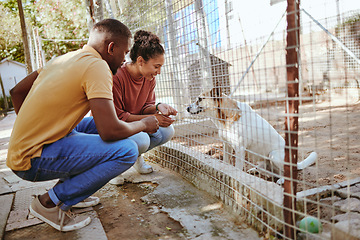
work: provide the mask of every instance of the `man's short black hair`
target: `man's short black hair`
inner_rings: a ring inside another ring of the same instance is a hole
[[[132,35],[129,29],[126,25],[119,21],[115,19],[105,19],[98,22],[93,26],[92,31],[96,31],[104,33],[108,33],[110,39],[119,38],[131,38]]]

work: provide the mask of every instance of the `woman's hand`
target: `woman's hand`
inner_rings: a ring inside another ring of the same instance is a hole
[[[167,127],[171,125],[175,120],[168,116],[166,116],[162,114],[156,113],[155,116],[157,119],[159,123],[159,126],[162,127]]]
[[[161,103],[158,105],[158,109],[162,114],[163,115],[168,116],[173,115],[177,115],[177,110],[172,107],[169,105],[165,103]]]

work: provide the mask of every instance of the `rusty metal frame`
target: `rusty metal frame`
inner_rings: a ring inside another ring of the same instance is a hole
[[[299,93],[299,68],[298,55],[300,51],[299,33],[300,25],[300,16],[299,12],[300,0],[287,0],[287,38],[286,36],[287,44],[286,49],[287,83],[287,92],[285,128],[285,140],[286,144],[285,151],[284,178],[285,176],[284,191],[284,218],[285,224],[284,228],[285,236],[290,239],[294,239],[296,234],[296,230],[294,227],[296,221],[295,216],[296,201],[297,175],[298,175],[297,168],[298,150],[297,152],[298,142],[298,121],[299,99],[298,101]]]

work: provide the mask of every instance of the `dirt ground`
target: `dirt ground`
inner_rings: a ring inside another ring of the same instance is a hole
[[[329,96],[320,101],[308,102],[303,102],[298,109],[300,113],[299,122],[298,160],[300,161],[307,157],[310,152],[314,151],[318,153],[318,163],[298,172],[298,183],[297,190],[299,191],[340,182],[360,176],[360,136],[359,132],[360,128],[360,102],[350,99],[343,95],[333,93],[329,99]],[[216,133],[208,135],[200,135],[191,137],[178,137],[173,140],[222,160],[223,156],[223,146]],[[275,129],[284,137],[285,108],[283,104],[267,105],[253,107],[259,114],[272,124]]]
[[[360,122],[360,103],[358,102],[346,105],[342,103],[340,98],[337,104],[329,107],[326,102],[317,104],[316,112],[309,113],[308,115],[315,116],[315,120],[308,120],[303,119],[300,123],[303,129],[300,134],[301,144],[304,148],[309,149],[314,146],[319,158],[318,164],[311,166],[303,171],[299,172],[299,179],[305,183],[310,184],[308,188],[332,184],[355,178],[360,176],[360,144],[359,140]],[[309,111],[313,106],[308,104],[305,106]]]
[[[317,164],[299,172],[298,192],[302,190],[340,182],[360,176],[360,145],[359,141],[360,115],[360,102],[347,103],[340,95],[338,98],[334,97],[330,100],[303,103],[300,108],[301,117],[299,119],[299,159],[303,158],[312,151],[317,151],[319,158]],[[122,186],[107,185],[95,194],[101,198],[101,204],[95,207],[107,235],[108,239],[125,239],[129,240],[136,239],[183,239],[182,234],[184,230],[180,224],[172,219],[155,204],[143,202],[140,198],[157,187],[152,183],[142,183],[138,184],[126,183]],[[223,154],[222,144],[215,133],[207,136],[182,137],[174,138],[173,140],[222,160]],[[264,107],[256,110],[266,119],[283,135],[284,121],[284,106],[279,105]],[[325,219],[333,214],[326,215],[325,210],[322,215]],[[313,209],[309,208],[310,214]]]
[[[360,120],[360,102],[344,100],[343,96],[332,96],[331,100],[303,103],[300,108],[299,129],[299,159],[304,158],[309,152],[315,151],[319,154],[318,163],[299,172],[299,178],[298,191],[315,187],[337,183],[360,176],[360,144],[359,140]],[[116,239],[136,240],[141,239],[183,239],[184,228],[176,221],[160,210],[161,206],[151,203],[143,202],[141,198],[155,189],[157,185],[149,182],[137,183],[126,183],[122,186],[115,186],[108,184],[98,191],[95,195],[101,198],[101,203],[94,208],[100,219],[109,240]],[[173,140],[222,160],[223,154],[222,143],[218,138],[217,134],[211,134],[206,136],[181,137],[175,138]],[[284,120],[284,105],[272,105],[255,108],[258,113],[270,122],[283,136]],[[322,219],[330,217],[334,214],[322,209]],[[308,214],[316,214],[317,207],[309,208]]]
[[[151,203],[144,202],[140,199],[156,187],[156,184],[146,182],[137,184],[127,183],[121,186],[115,186],[108,184],[97,192],[95,196],[99,196],[101,200],[100,204],[94,207],[100,219],[109,240],[113,239],[140,240],[145,239],[149,240],[168,239],[185,239],[180,235],[184,231],[180,223],[170,218],[167,213],[161,212],[158,205]]]
[[[360,173],[360,102],[356,99],[352,99],[345,95],[335,93],[329,94],[326,96],[322,96],[321,100],[310,102],[303,102],[299,108],[299,114],[298,161],[301,161],[314,151],[318,154],[318,159],[317,163],[303,170],[298,172],[297,191],[315,188],[326,185],[330,185],[359,177]],[[180,137],[173,139],[188,147],[193,148],[220,160],[223,160],[223,145],[216,133],[208,135],[201,135],[190,137]],[[285,105],[276,103],[278,104],[274,104],[254,106],[254,109],[263,117],[284,137]],[[339,211],[327,206],[332,206],[333,202],[330,198],[321,199],[321,204],[307,203],[306,210],[309,215],[318,216],[320,213],[320,218],[324,220],[331,221],[331,217],[340,213]],[[250,165],[245,163],[245,170],[249,169]],[[269,177],[267,180],[272,181]]]

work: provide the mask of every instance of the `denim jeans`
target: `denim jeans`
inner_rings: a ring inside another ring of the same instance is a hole
[[[170,127],[160,127],[158,131],[152,134],[142,132],[135,134],[131,136],[127,138],[134,141],[138,146],[139,155],[148,151],[169,141],[174,135],[175,131],[172,125],[168,126]],[[90,133],[94,134],[98,134],[95,123],[93,119],[93,117],[86,117],[88,118],[84,118],[82,122],[74,129],[80,132]]]
[[[41,156],[31,159],[31,169],[24,171],[14,171],[20,178],[30,181],[45,181],[55,179],[62,180],[47,192],[54,203],[60,206],[62,210],[67,210],[74,205],[90,196],[112,179],[129,169],[135,162],[139,154],[137,145],[132,139],[127,139],[111,142],[104,142],[97,133],[96,126],[91,116],[82,120],[68,135],[53,143],[44,146],[42,152]]]
[[[173,126],[171,125],[168,127],[160,127],[158,131],[152,134],[147,133],[143,132],[138,133],[128,138],[130,139],[134,141],[135,141],[138,146],[139,155],[148,151],[152,149],[157,146],[159,146],[169,141],[173,137],[175,132]]]

